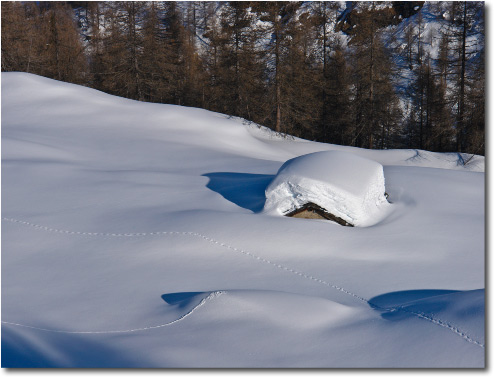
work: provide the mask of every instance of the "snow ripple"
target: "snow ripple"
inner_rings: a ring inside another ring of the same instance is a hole
[[[168,235],[181,235],[199,237],[209,242],[248,256],[254,259],[302,277],[327,286],[353,297],[375,309],[388,312],[401,311],[408,313],[441,327],[446,328],[467,341],[480,347],[485,348],[484,344],[474,339],[454,325],[426,314],[408,310],[402,307],[386,308],[381,307],[372,303],[368,300],[343,288],[318,278],[258,256],[247,251],[216,240],[196,232],[163,231],[159,232],[123,233],[80,232],[57,229],[11,218],[2,218],[2,220],[23,225],[50,232],[73,235],[103,237],[138,237]],[[191,310],[177,319],[165,324],[149,327],[128,330],[98,331],[86,332],[74,331],[52,330],[3,321],[1,323],[45,331],[78,334],[122,333],[154,329],[170,325],[178,322],[190,315],[207,301],[225,292],[222,291],[212,292],[212,293]]]

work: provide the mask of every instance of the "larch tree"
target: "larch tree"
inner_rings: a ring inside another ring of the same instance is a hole
[[[23,71],[90,86],[109,93],[138,100],[200,107],[247,119],[267,126],[278,132],[320,141],[371,148],[409,147],[445,151],[484,153],[485,118],[484,93],[485,89],[484,2],[441,2],[425,5],[421,2],[247,2],[12,2],[4,1],[2,5],[2,71]],[[421,8],[428,9],[422,18]]]
[[[326,70],[323,83],[325,93],[323,106],[324,114],[322,128],[323,135],[321,141],[338,144],[343,144],[350,143],[353,129],[351,94],[350,68],[347,62],[348,57],[340,44],[335,44],[333,48],[334,49],[328,60],[328,66]]]
[[[2,67],[3,71],[16,70],[34,73],[64,81],[82,84],[86,82],[87,66],[87,60],[72,9],[66,4],[61,2],[45,3],[40,6],[36,3],[2,2]]]
[[[264,60],[269,76],[269,83],[268,88],[270,93],[272,108],[269,115],[268,122],[272,124],[275,131],[281,133],[286,133],[287,129],[284,123],[283,113],[284,101],[283,97],[285,93],[283,87],[286,83],[283,69],[284,59],[286,55],[288,40],[289,42],[287,31],[292,21],[293,23],[297,11],[301,4],[300,2],[270,1],[272,2],[253,2],[253,9],[258,15],[259,20],[263,22],[264,34],[267,41],[267,47],[264,51]]]
[[[151,2],[146,11],[146,16],[143,21],[142,38],[142,55],[140,65],[142,73],[142,88],[144,99],[151,102],[165,102],[163,73],[165,69],[165,59],[166,53],[164,39],[164,26],[162,21],[162,10],[159,3]]]
[[[352,39],[353,69],[354,97],[352,103],[355,116],[355,133],[352,144],[362,147],[373,148],[386,144],[386,140],[382,139],[388,134],[381,132],[390,119],[396,117],[397,111],[397,97],[393,87],[392,74],[393,65],[389,51],[385,48],[379,32],[378,24],[379,14],[374,2],[368,5],[368,11],[360,15],[358,27],[355,28],[354,35]]]
[[[349,66],[347,62],[349,56],[345,50],[342,39],[332,33],[339,11],[338,3],[332,2],[315,2],[314,7],[314,19],[318,57],[321,66],[319,71],[318,80],[315,84],[320,98],[316,104],[320,106],[317,139],[324,142],[342,144],[351,142],[350,134],[352,133],[353,121],[351,115],[351,87]]]
[[[24,4],[20,2],[6,1],[1,2],[1,57],[2,71],[16,71],[33,72],[38,73],[41,48],[41,44],[36,33],[36,22],[39,17],[39,10],[36,4]]]
[[[85,77],[87,70],[87,62],[84,50],[74,18],[73,10],[66,4],[59,2],[52,2],[46,11],[42,13],[43,26],[42,31],[46,39],[46,67],[45,75],[55,78],[62,81],[71,82],[80,84],[85,82]]]
[[[283,119],[283,124],[286,132],[292,135],[309,139],[315,139],[318,135],[318,124],[320,120],[321,100],[317,89],[320,69],[314,44],[316,33],[314,18],[307,7],[298,9],[297,18],[288,23],[286,32],[287,38],[286,48],[281,63],[282,71],[280,75],[283,91],[282,99]]]

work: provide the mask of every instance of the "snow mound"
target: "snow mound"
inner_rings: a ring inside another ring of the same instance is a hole
[[[389,205],[385,196],[385,182],[382,165],[374,161],[350,153],[337,151],[324,151],[305,155],[289,160],[282,165],[277,174],[266,190],[266,202],[264,208],[265,213],[286,215],[308,203],[313,203],[321,207],[333,215],[338,217],[355,226],[368,226],[374,224],[382,217],[383,209]]]

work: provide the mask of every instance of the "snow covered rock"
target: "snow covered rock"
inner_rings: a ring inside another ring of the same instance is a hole
[[[264,208],[265,213],[283,215],[288,215],[308,206],[319,207],[334,217],[338,218],[351,225],[358,226],[368,226],[373,224],[381,218],[384,210],[389,204],[385,196],[385,183],[382,165],[376,162],[351,153],[336,151],[324,151],[305,155],[289,160],[282,165],[277,174],[266,190],[266,200]]]

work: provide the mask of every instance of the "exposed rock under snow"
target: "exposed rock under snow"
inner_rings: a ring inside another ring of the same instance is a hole
[[[336,151],[324,151],[305,155],[289,160],[282,165],[277,174],[266,190],[266,199],[264,211],[271,214],[286,215],[308,203],[313,203],[323,208],[330,213],[355,226],[370,226],[381,219],[384,211],[389,205],[385,196],[385,183],[382,165],[376,162],[351,153]]]

